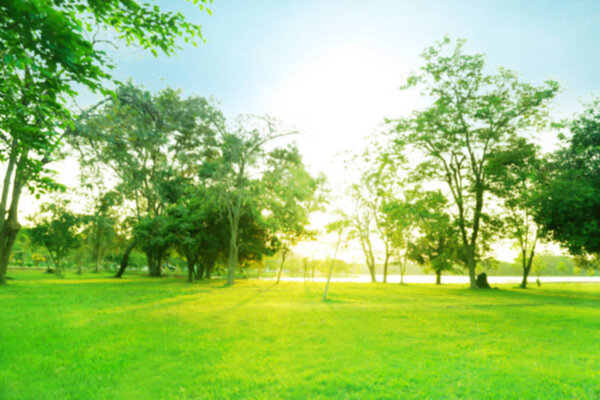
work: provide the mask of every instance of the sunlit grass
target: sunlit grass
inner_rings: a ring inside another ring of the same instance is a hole
[[[190,285],[179,279],[128,278],[120,281],[92,274],[60,280],[38,273],[10,272],[16,279],[0,291],[0,399],[219,399],[228,398],[301,399],[496,398],[535,399],[600,399],[600,284],[552,284],[524,291],[505,286],[500,290],[474,292],[459,286],[400,285],[333,283],[328,302],[319,301],[324,284],[241,281],[229,289],[217,282]]]

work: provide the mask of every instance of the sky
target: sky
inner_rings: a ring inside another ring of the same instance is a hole
[[[445,0],[430,1],[272,0],[215,0],[210,7],[212,16],[185,0],[162,0],[157,3],[166,9],[182,11],[191,21],[202,24],[206,43],[196,47],[187,45],[171,58],[122,47],[111,53],[117,65],[114,76],[123,80],[129,79],[154,91],[168,86],[182,89],[186,95],[213,96],[228,118],[241,114],[270,114],[301,133],[295,139],[312,172],[326,172],[334,189],[341,187],[347,175],[342,166],[340,154],[360,151],[365,145],[365,138],[377,130],[384,119],[408,114],[422,103],[416,93],[398,90],[407,74],[418,69],[422,50],[446,36],[467,39],[467,51],[487,54],[487,65],[492,69],[502,66],[516,70],[524,80],[536,84],[550,78],[559,81],[563,90],[554,102],[553,117],[566,118],[581,109],[580,101],[590,100],[595,92],[600,95],[600,2],[592,0],[573,1]],[[76,168],[61,168],[61,179],[71,185],[75,184]],[[83,92],[76,102],[83,107],[93,104],[98,99]],[[551,144],[555,141],[550,133],[544,140]]]

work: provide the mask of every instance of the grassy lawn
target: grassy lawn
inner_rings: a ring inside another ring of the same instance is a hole
[[[550,284],[524,291],[505,286],[498,290],[472,292],[463,286],[398,285],[333,283],[328,302],[319,301],[324,284],[241,281],[232,288],[224,288],[221,282],[186,284],[183,280],[129,277],[119,281],[93,274],[56,280],[39,272],[8,271],[16,279],[0,289],[0,399],[426,399],[600,399],[600,284]]]

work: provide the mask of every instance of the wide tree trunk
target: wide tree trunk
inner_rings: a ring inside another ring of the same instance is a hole
[[[64,276],[63,270],[62,269],[61,260],[59,256],[57,256],[55,260],[55,275],[60,278],[63,278]]]
[[[13,188],[11,204],[6,220],[3,220],[0,231],[0,284],[3,285],[7,283],[6,276],[11,253],[18,233],[21,227],[18,221],[18,204],[22,188],[22,184],[21,180],[17,178],[15,181]],[[0,218],[4,218],[3,214]]]
[[[149,271],[148,276],[151,277],[160,277],[162,274],[162,255],[157,255],[150,253],[152,252],[147,252],[147,259]]]
[[[478,287],[475,274],[476,264],[475,260],[474,253],[470,248],[467,253],[467,265],[469,276],[470,289],[477,289]]]
[[[6,284],[7,282],[6,278],[7,270],[11,253],[18,233],[20,229],[20,225],[17,223],[11,227],[11,223],[7,221],[4,225],[2,232],[0,234],[0,284]]]
[[[136,245],[136,241],[132,239],[132,241],[126,249],[123,255],[120,265],[120,267],[115,276],[115,278],[121,278],[125,271],[128,265],[128,261],[130,253],[132,252]]]
[[[441,285],[441,271],[436,271],[436,285]]]
[[[189,258],[187,259],[188,269],[188,282],[191,283],[193,282],[194,274],[195,260],[191,259],[193,258]]]

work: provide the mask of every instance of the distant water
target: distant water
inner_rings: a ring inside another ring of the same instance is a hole
[[[542,283],[575,282],[581,283],[588,282],[600,282],[600,276],[589,277],[587,276],[549,276],[539,278]],[[488,276],[488,282],[492,284],[501,284],[520,283],[522,278],[517,276]],[[431,275],[404,275],[404,283],[435,283],[435,276]],[[345,282],[366,283],[371,282],[370,275],[356,275],[347,277],[333,277],[331,282]],[[442,284],[468,284],[469,280],[468,276],[447,275],[442,275]],[[286,277],[282,276],[281,281],[304,282],[304,277]],[[388,275],[387,283],[400,283],[400,275]],[[326,282],[326,277],[315,277],[313,282]],[[529,277],[527,282],[535,283],[537,277]],[[377,274],[377,282],[383,282],[383,276]],[[306,281],[313,281],[313,279],[307,276]],[[275,280],[275,278],[260,278],[267,280]]]

